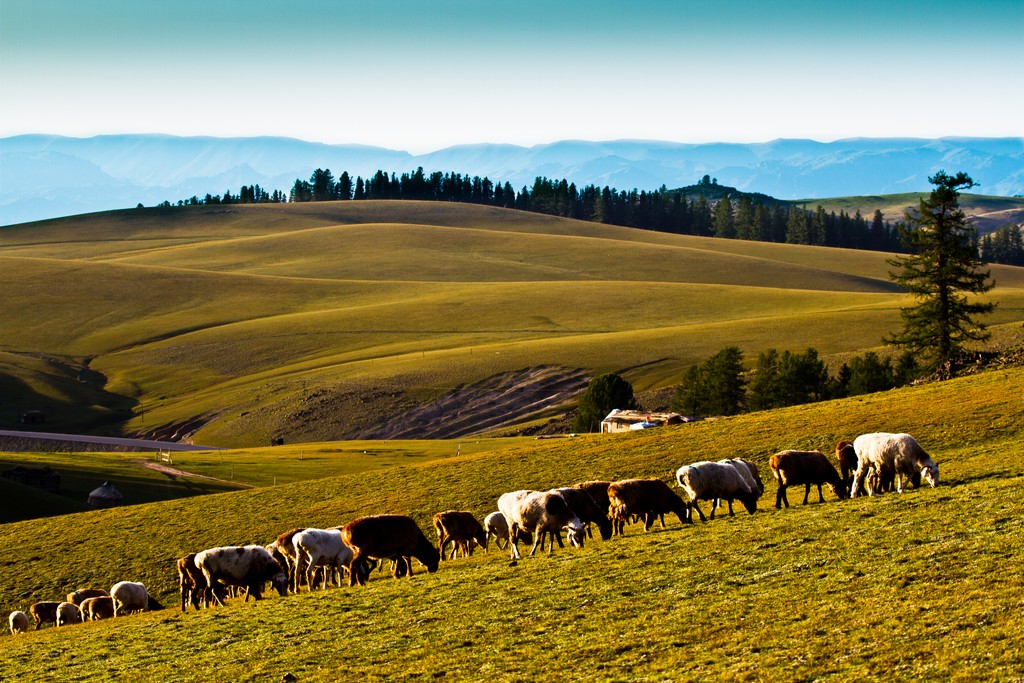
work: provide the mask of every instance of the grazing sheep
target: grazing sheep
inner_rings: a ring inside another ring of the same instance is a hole
[[[908,434],[871,433],[858,436],[852,444],[858,459],[858,465],[850,491],[851,497],[857,497],[861,485],[870,472],[875,472],[882,489],[887,483],[887,478],[891,476],[899,493],[904,491],[904,477],[914,485],[922,479],[934,488],[939,483],[939,471],[938,466],[913,437]],[[871,479],[867,479],[867,491],[869,495],[875,494],[875,488],[872,484]]]
[[[602,540],[607,540],[611,538],[613,530],[613,525],[607,513],[607,508],[602,508],[586,490],[574,487],[564,487],[550,490],[551,492],[562,496],[571,510],[580,520],[584,525],[589,536],[593,536],[590,530],[590,524],[594,522],[598,527]]]
[[[106,596],[89,598],[85,599],[80,607],[83,620],[98,620],[102,619],[113,618],[114,612],[113,598]]]
[[[336,586],[341,587],[341,580],[346,573],[350,573],[350,567],[354,552],[343,542],[341,530],[335,529],[318,529],[308,528],[296,533],[292,540],[297,567],[305,566],[306,583],[312,591],[314,584],[313,577],[318,568],[322,567],[338,574]],[[295,571],[294,589],[296,593],[300,592],[299,576],[303,572]],[[326,589],[328,581],[325,577],[321,587]]]
[[[858,461],[852,442],[843,440],[837,443],[836,448],[836,456],[842,480],[847,491],[849,491],[852,484]]]
[[[298,567],[296,565],[297,558],[295,554],[293,539],[296,534],[305,529],[304,528],[294,528],[279,535],[272,545],[283,555],[287,562],[287,573],[289,581],[289,585],[293,585]]]
[[[369,575],[371,558],[396,560],[394,574],[397,579],[401,570],[412,577],[412,565],[405,557],[414,557],[427,567],[428,572],[436,572],[441,557],[438,551],[429,541],[411,517],[400,515],[376,515],[362,517],[348,523],[341,529],[343,541],[355,552],[351,562],[350,585],[365,584]]]
[[[125,614],[147,610],[156,610],[163,609],[162,605],[150,596],[145,586],[140,582],[121,581],[113,585],[109,593],[113,603],[115,617]]]
[[[616,535],[623,535],[626,521],[632,515],[643,518],[645,531],[649,530],[657,517],[669,512],[675,513],[682,524],[690,523],[686,503],[662,481],[658,479],[631,479],[614,482],[608,486],[608,492],[612,514],[613,530]]]
[[[750,514],[755,514],[758,495],[756,488],[752,489],[733,465],[716,462],[702,461],[681,467],[676,473],[677,482],[684,490],[690,499],[688,506],[697,511],[702,522],[708,519],[697,505],[699,500],[712,501],[717,498],[729,501],[730,516],[734,516],[731,504],[732,500],[739,499]],[[715,510],[712,510],[711,516],[713,520]],[[689,516],[692,522],[692,511]]]
[[[75,623],[81,623],[83,620],[82,615],[78,606],[70,602],[61,602],[57,608],[55,625],[59,627],[65,625]]]
[[[751,461],[739,458],[718,460],[719,463],[732,465],[751,489],[756,492],[758,499],[764,492],[764,485],[759,475],[759,472],[755,464]],[[715,499],[712,506],[712,512],[709,518],[713,519],[715,512],[721,505],[721,499]],[[730,516],[734,516],[732,508],[732,501],[728,500],[728,505]]]
[[[262,592],[265,582],[270,581],[281,596],[287,595],[288,589],[287,573],[264,547],[256,545],[211,548],[196,554],[195,563],[204,575],[208,586],[213,587],[221,584],[246,588],[246,601],[250,595],[257,601],[262,598]],[[204,604],[209,605],[214,603],[224,606],[223,599],[214,591],[208,588],[204,593]]]
[[[581,489],[585,491],[590,495],[606,517],[610,517],[611,509],[608,491],[611,481],[585,481],[573,485],[573,488]]]
[[[35,623],[35,630],[39,630],[44,623],[51,623],[56,625],[57,609],[61,603],[54,601],[41,601],[30,606],[29,610],[29,614],[33,619]]]
[[[28,616],[24,612],[18,611],[12,611],[9,615],[9,625],[12,635],[26,632],[28,630],[29,622]]]
[[[80,607],[83,601],[89,598],[107,596],[108,594],[104,589],[80,589],[67,595],[66,601]]]
[[[199,567],[195,564],[196,553],[191,553],[180,558],[176,562],[176,567],[179,579],[179,588],[181,600],[181,612],[187,611],[187,604],[191,604],[198,611],[209,586],[205,576]],[[218,585],[213,589],[222,593],[225,587]]]
[[[455,559],[459,547],[463,549],[464,556],[472,553],[472,547],[474,542],[480,545],[486,552],[488,537],[483,527],[471,512],[465,511],[448,510],[434,514],[432,521],[438,540],[438,548],[441,558],[444,559],[445,547],[450,541],[453,545],[452,552],[449,559]]]
[[[509,539],[511,546],[511,559],[516,560],[521,559],[518,547],[521,531],[528,531],[535,536],[530,555],[534,555],[539,544],[543,548],[545,535],[550,534],[551,538],[548,553],[552,552],[556,539],[560,547],[564,547],[560,533],[562,528],[568,527],[567,538],[573,546],[583,547],[585,537],[585,532],[582,523],[566,503],[563,497],[553,493],[521,490],[502,494],[498,500],[498,506],[509,525]]]
[[[832,492],[842,499],[847,497],[841,476],[827,456],[818,451],[785,450],[770,456],[769,465],[778,484],[775,508],[780,509],[784,503],[788,509],[787,487],[797,485],[805,485],[804,506],[808,503],[809,493],[812,485],[816,485],[819,496],[819,502],[824,502],[822,485],[827,484]]]

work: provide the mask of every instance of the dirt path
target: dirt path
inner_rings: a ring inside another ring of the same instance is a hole
[[[130,462],[144,468],[156,471],[171,477],[190,477],[214,482],[241,488],[256,488],[254,485],[233,481],[226,480],[206,475],[192,473],[159,463],[152,462],[140,459],[134,459]]]

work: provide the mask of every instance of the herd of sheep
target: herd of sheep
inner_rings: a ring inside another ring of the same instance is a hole
[[[365,583],[373,569],[389,560],[394,577],[413,575],[412,557],[433,573],[451,543],[450,558],[471,554],[475,545],[486,549],[491,537],[499,547],[509,547],[513,564],[521,558],[518,542],[532,543],[531,556],[547,542],[550,553],[556,542],[563,548],[562,532],[572,546],[582,547],[594,524],[604,540],[623,532],[627,523],[643,520],[645,531],[668,512],[676,515],[682,524],[691,524],[694,509],[703,522],[708,519],[697,503],[709,500],[712,520],[716,509],[724,500],[731,516],[733,501],[738,500],[752,514],[765,489],[755,464],[739,458],[715,462],[703,461],[680,467],[674,476],[687,501],[660,479],[632,479],[614,482],[590,481],[548,491],[523,490],[502,494],[497,501],[498,511],[489,514],[482,525],[471,512],[451,510],[433,516],[437,545],[430,541],[411,517],[396,515],[370,515],[331,529],[296,528],[283,533],[270,545],[225,546],[188,554],[177,561],[182,611],[221,603],[232,591],[259,600],[267,581],[282,595],[331,583],[340,586],[346,574],[351,586]],[[875,433],[840,442],[835,449],[839,470],[821,451],[782,451],[771,456],[768,464],[778,485],[775,508],[788,507],[787,487],[804,485],[806,505],[813,485],[823,503],[823,484],[840,498],[897,490],[902,493],[908,480],[916,487],[923,480],[934,488],[938,483],[938,466],[911,435]],[[109,590],[89,589],[71,592],[65,601],[36,602],[27,613],[16,611],[8,616],[12,634],[28,630],[30,614],[37,629],[49,622],[56,626],[162,608],[141,583],[121,581]]]

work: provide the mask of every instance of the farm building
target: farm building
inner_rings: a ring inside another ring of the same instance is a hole
[[[92,507],[101,508],[115,507],[123,504],[123,495],[112,485],[108,481],[90,493],[86,503]]]
[[[614,409],[605,417],[601,424],[601,433],[611,433],[650,428],[686,422],[691,420],[677,413],[659,413],[629,410]]]
[[[4,471],[0,476],[13,481],[49,492],[58,492],[61,484],[61,475],[47,466],[39,468],[19,465]]]

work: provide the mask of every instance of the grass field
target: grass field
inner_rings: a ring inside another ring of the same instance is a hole
[[[829,402],[637,433],[503,444],[502,448],[278,486],[2,525],[0,536],[6,554],[0,568],[0,613],[87,586],[105,586],[123,579],[143,581],[170,610],[2,638],[0,665],[7,679],[278,680],[288,671],[301,680],[432,678],[463,680],[1018,680],[1024,667],[1024,620],[1020,590],[1024,577],[1024,464],[1017,455],[1024,446],[1024,368],[1009,368],[944,382]],[[501,551],[443,563],[438,573],[397,581],[375,575],[366,588],[330,590],[183,614],[177,612],[173,560],[182,553],[216,545],[266,541],[295,525],[331,526],[370,512],[411,514],[427,530],[432,512],[455,507],[486,515],[502,491],[567,484],[581,479],[656,476],[669,481],[677,466],[698,460],[744,455],[764,467],[769,454],[785,447],[831,449],[836,440],[875,430],[912,432],[941,466],[940,487],[852,500],[774,510],[771,481],[757,513],[682,528],[675,519],[649,533],[628,526],[625,537],[522,560],[513,568]],[[266,468],[294,466],[281,458]]]
[[[0,382],[11,388],[0,406],[0,419],[10,425],[24,409],[46,411],[49,429],[186,437],[215,446],[258,447],[281,435],[288,443],[357,438],[476,381],[540,366],[557,366],[570,373],[621,372],[640,390],[672,386],[690,366],[728,345],[738,345],[751,361],[764,349],[816,349],[826,358],[877,347],[882,333],[899,325],[898,308],[907,301],[888,279],[885,254],[671,235],[476,206],[417,202],[330,202],[309,204],[151,209],[95,214],[0,229],[0,287],[15,294],[0,301]],[[998,307],[989,324],[1013,329],[1024,320],[1024,268],[994,267]],[[539,389],[522,400],[530,405],[543,398]]]
[[[856,196],[819,199],[795,200],[792,204],[802,204],[811,209],[820,205],[828,212],[837,212],[843,211],[852,216],[858,209],[864,218],[870,223],[876,210],[880,210],[886,220],[893,223],[904,220],[904,215],[907,210],[917,211],[920,199],[927,198],[928,193],[902,193],[898,194],[875,196]],[[1000,227],[1024,222],[1024,197],[1005,197],[963,193],[960,197],[960,205],[983,234]]]

